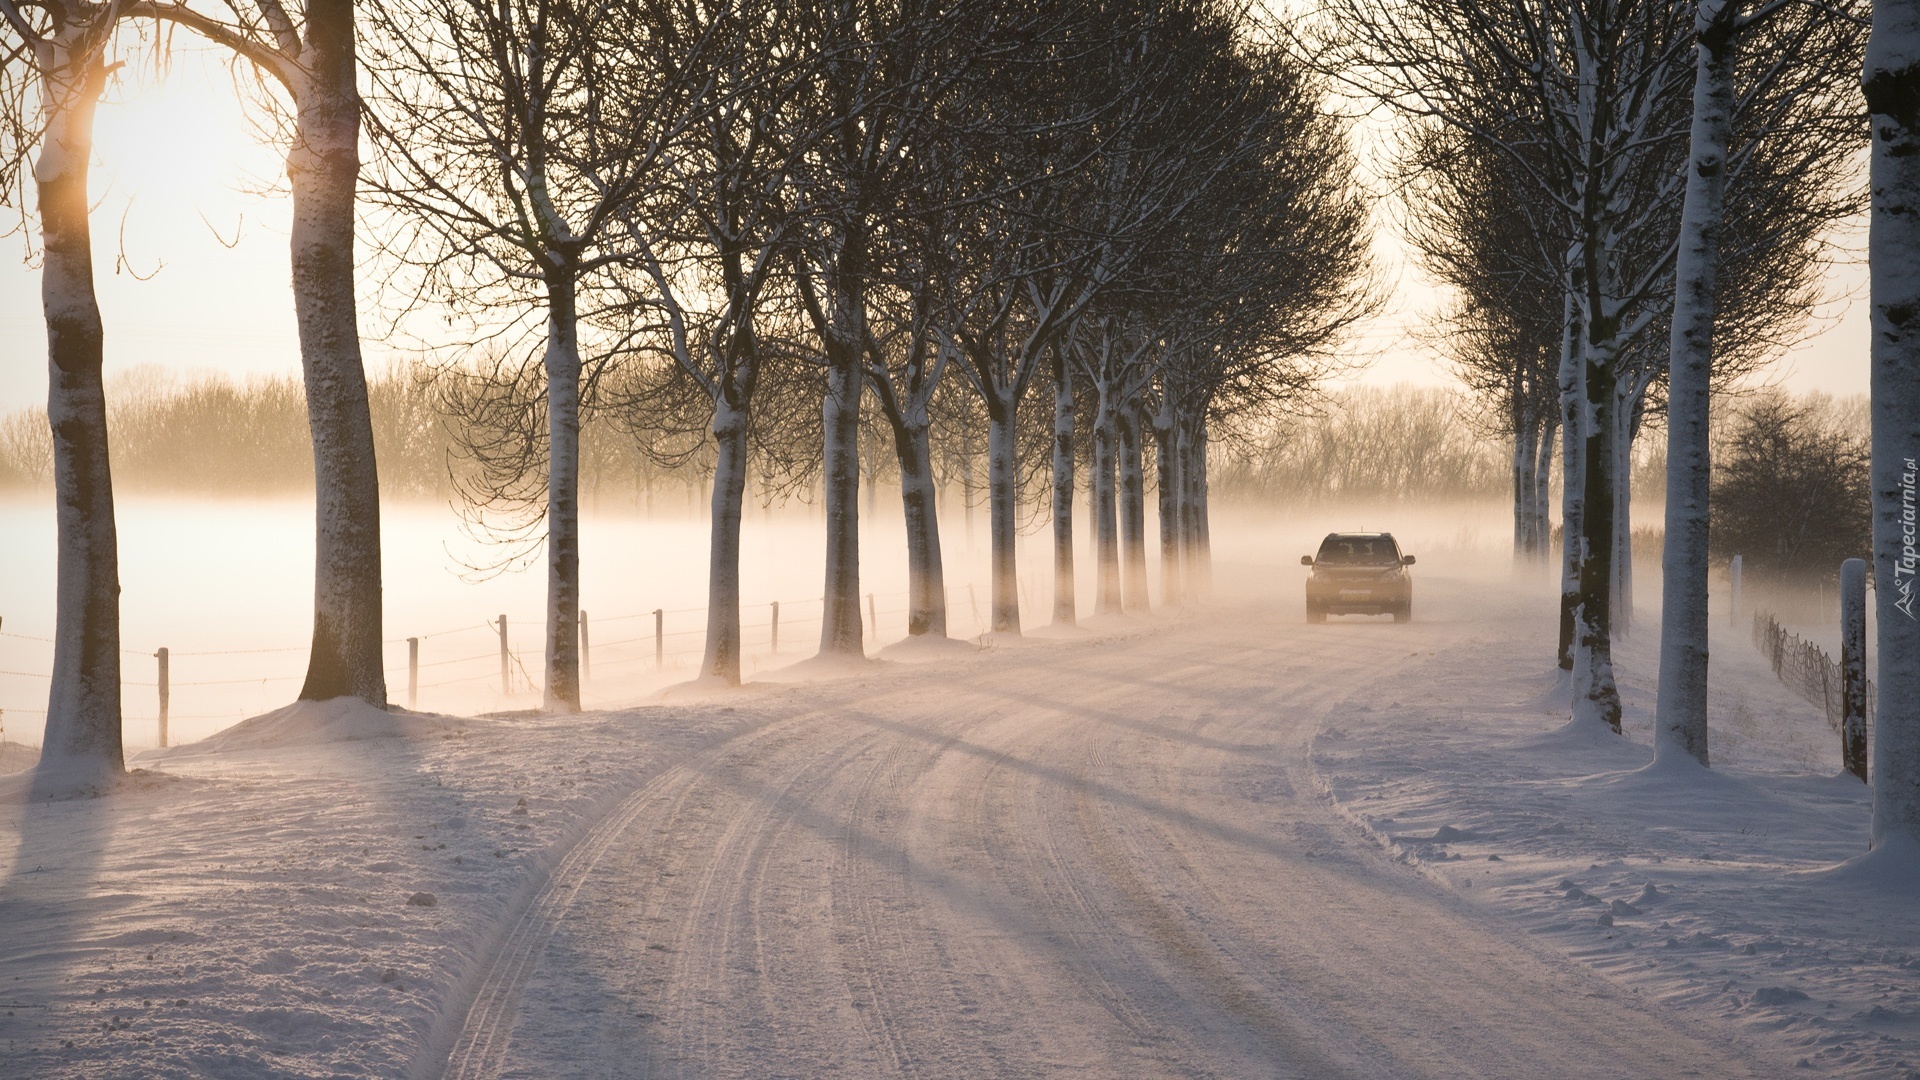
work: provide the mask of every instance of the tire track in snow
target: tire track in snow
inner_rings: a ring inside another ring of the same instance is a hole
[[[475,993],[445,1057],[433,1062],[440,1068],[423,1072],[453,1080],[492,1080],[501,1070],[520,999],[542,951],[599,862],[645,812],[665,794],[678,788],[682,801],[696,786],[688,781],[744,747],[788,732],[827,711],[819,708],[796,716],[774,719],[728,736],[650,778],[579,835],[516,916],[510,929],[486,955]]]

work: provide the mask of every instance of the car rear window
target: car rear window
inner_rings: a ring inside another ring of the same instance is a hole
[[[1395,543],[1391,537],[1379,536],[1333,536],[1326,539],[1320,547],[1316,561],[1336,565],[1367,565],[1396,563],[1400,557]]]

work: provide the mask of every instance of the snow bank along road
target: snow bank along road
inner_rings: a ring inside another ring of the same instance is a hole
[[[818,1076],[1759,1077],[1786,1072],[1718,1021],[1666,1010],[1404,866],[1321,796],[1307,748],[1328,714],[1353,695],[1396,683],[1417,701],[1420,672],[1451,655],[1469,665],[1492,644],[1551,633],[1550,611],[1479,583],[1425,576],[1418,622],[1303,624],[1296,589],[1220,588],[1243,599],[1203,615],[741,696],[729,705],[423,725],[404,738],[329,741],[324,716],[309,731],[151,760],[153,774],[108,800],[0,809],[19,849],[0,868],[0,996],[16,995],[0,1024],[8,1075]]]

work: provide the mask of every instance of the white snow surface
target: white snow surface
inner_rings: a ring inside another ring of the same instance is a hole
[[[1094,629],[1074,640],[808,673],[827,677],[606,713],[449,718],[328,702],[280,709],[197,744],[142,756],[122,788],[107,797],[27,803],[24,778],[0,779],[0,1063],[5,1076],[803,1076],[1762,1077],[1792,1074],[1903,1077],[1919,1064],[1920,950],[1903,852],[1832,872],[1866,842],[1866,795],[1837,765],[1837,738],[1732,636],[1715,655],[1715,773],[1647,774],[1652,634],[1618,649],[1630,739],[1565,732],[1553,707],[1551,584],[1524,586],[1423,555],[1417,621],[1303,623],[1297,573],[1222,565],[1214,610]]]

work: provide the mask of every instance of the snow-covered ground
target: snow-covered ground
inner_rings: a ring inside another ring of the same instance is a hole
[[[1593,737],[1563,728],[1567,692],[1540,652],[1552,632],[1549,605],[1515,600],[1508,617],[1533,634],[1480,631],[1431,656],[1409,685],[1380,686],[1341,703],[1314,742],[1313,764],[1340,809],[1397,857],[1666,1011],[1724,1022],[1800,1069],[1852,1076],[1920,1078],[1920,871],[1904,883],[1823,872],[1866,849],[1869,791],[1840,769],[1840,743],[1819,712],[1777,682],[1740,627],[1715,626],[1710,717],[1714,774],[1664,775],[1649,768],[1657,622],[1616,646],[1628,738]]]
[[[1539,583],[1512,583],[1502,562],[1422,546],[1417,621],[1302,621],[1296,536],[1223,534],[1219,600],[1210,611],[1061,635],[587,716],[394,717],[328,704],[272,714],[198,744],[141,757],[124,789],[107,798],[28,804],[20,780],[0,780],[0,1068],[6,1076],[771,1076],[775,1075],[1477,1077],[1780,1076],[1804,1059],[1815,1075],[1906,1076],[1920,1002],[1913,896],[1814,874],[1864,846],[1865,792],[1839,773],[1826,723],[1778,687],[1741,637],[1719,643],[1715,719],[1718,778],[1685,786],[1642,776],[1652,624],[1621,650],[1633,741],[1570,738],[1550,708],[1552,603]]]

